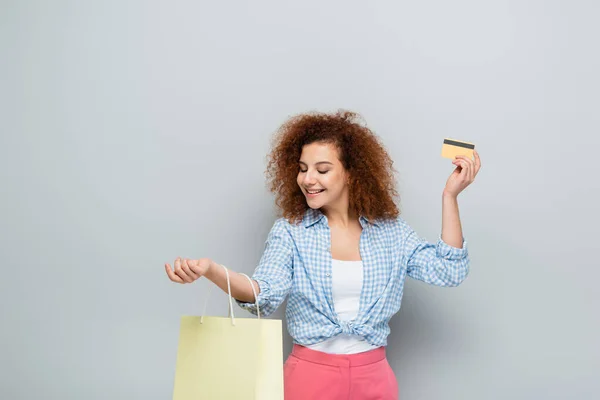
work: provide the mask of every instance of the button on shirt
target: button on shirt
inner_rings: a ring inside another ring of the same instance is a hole
[[[334,307],[331,276],[332,272],[331,239],[327,218],[320,210],[307,209],[300,224],[292,224],[284,218],[276,220],[266,239],[264,252],[252,277],[259,285],[258,303],[262,316],[271,315],[288,296],[286,317],[288,331],[296,344],[307,345],[318,343],[342,333],[361,336],[369,343],[375,346],[385,346],[390,331],[388,323],[391,318],[400,308],[406,276],[437,286],[458,286],[469,274],[469,261],[467,243],[463,239],[462,248],[453,247],[444,242],[439,235],[437,242],[431,243],[419,237],[403,218],[369,221],[364,215],[359,218],[362,229],[359,245],[360,254],[363,262],[363,283],[360,298],[358,315],[352,321],[344,321],[339,318]],[[239,306],[256,315],[256,304],[237,301]]]

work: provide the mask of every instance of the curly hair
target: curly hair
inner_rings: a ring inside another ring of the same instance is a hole
[[[299,114],[288,119],[273,135],[271,152],[268,156],[268,165],[265,173],[269,190],[276,195],[276,204],[285,218],[292,223],[300,222],[305,212],[309,207],[304,196],[296,181],[299,168],[299,162],[303,146],[316,142],[333,144],[339,151],[340,162],[349,174],[349,209],[370,220],[395,218],[401,213],[394,199],[399,197],[395,185],[393,162],[378,138],[371,130],[359,123],[360,115],[349,111],[341,110],[333,114],[314,112]]]

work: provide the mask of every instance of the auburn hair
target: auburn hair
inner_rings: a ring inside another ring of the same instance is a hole
[[[300,222],[305,212],[309,208],[304,195],[297,183],[297,177],[299,170],[299,162],[303,146],[315,142],[333,144],[338,150],[341,164],[349,174],[349,209],[371,220],[396,218],[400,213],[396,200],[399,196],[395,186],[395,171],[392,160],[377,136],[369,129],[361,123],[362,117],[354,112],[342,110],[332,114],[316,112],[303,113],[289,118],[273,135],[271,153],[267,156],[268,162],[265,173],[269,190],[276,195],[275,202],[284,218],[293,223]]]

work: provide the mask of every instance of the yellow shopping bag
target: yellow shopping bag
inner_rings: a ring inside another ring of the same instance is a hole
[[[234,317],[228,269],[222,265],[226,272],[228,285],[229,317],[205,317],[207,298],[202,316],[185,316],[181,318],[174,387],[173,400],[283,400],[283,369],[282,324],[281,320],[260,318],[260,310],[258,310],[258,319]],[[251,279],[247,275],[243,274],[248,279],[254,291]]]

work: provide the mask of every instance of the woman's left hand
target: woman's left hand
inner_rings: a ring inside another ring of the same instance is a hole
[[[455,197],[474,181],[475,178],[480,169],[481,165],[479,154],[474,149],[474,160],[466,156],[459,155],[452,162],[456,167],[448,179],[443,194]]]

